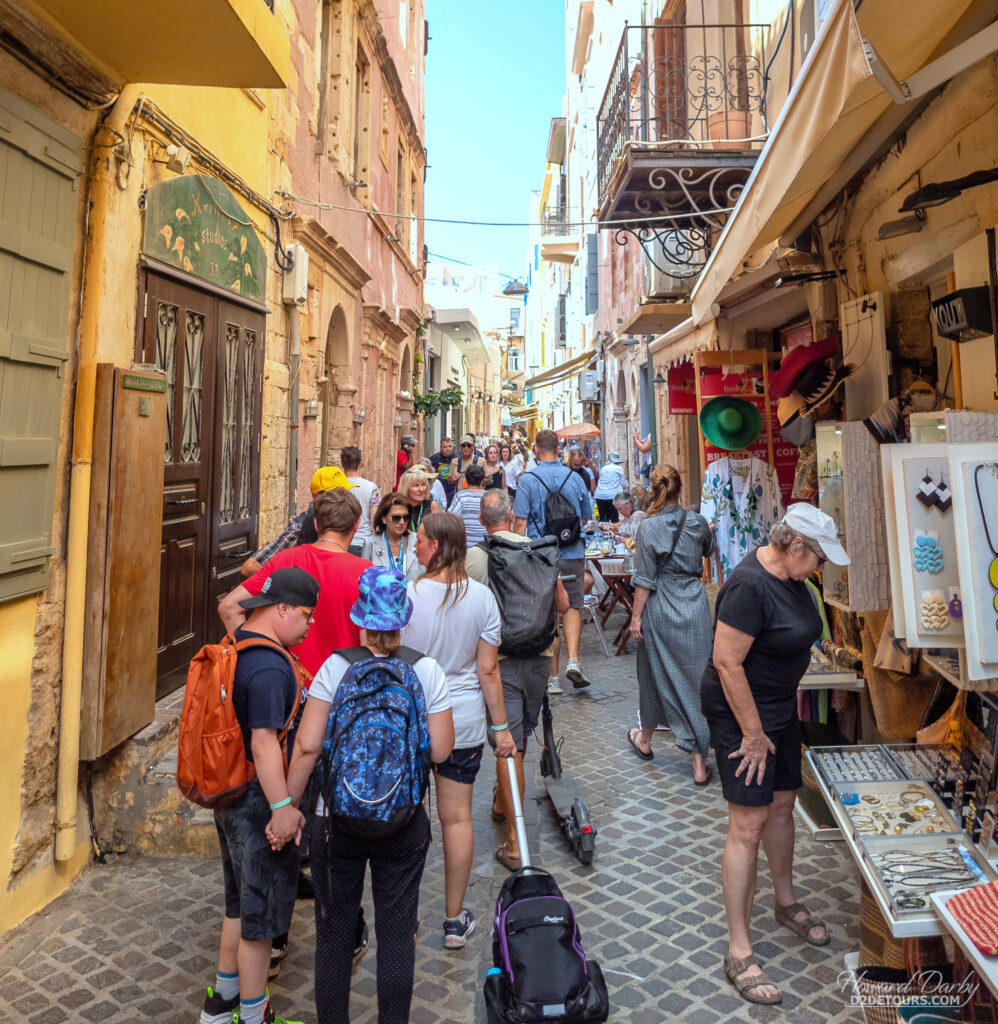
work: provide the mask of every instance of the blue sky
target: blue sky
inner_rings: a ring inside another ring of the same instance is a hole
[[[499,4],[483,0],[426,0],[430,37],[426,68],[426,139],[429,166],[425,197],[425,216],[473,220],[526,221],[531,190],[542,185],[550,118],[560,115],[565,82],[563,0],[504,0]],[[427,223],[425,235],[429,251],[470,263],[498,263],[503,272],[520,277],[525,271],[527,229],[473,227]]]

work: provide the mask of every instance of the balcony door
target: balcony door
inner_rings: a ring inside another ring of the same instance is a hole
[[[218,598],[239,582],[239,564],[257,545],[259,501],[259,464],[264,316],[201,289],[147,271],[136,359],[163,369],[167,380],[167,425],[165,441],[158,640],[157,698],[183,685],[189,660],[203,644],[217,639],[222,629],[216,611]]]

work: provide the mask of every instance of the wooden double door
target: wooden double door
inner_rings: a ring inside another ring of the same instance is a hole
[[[260,434],[265,325],[263,313],[147,270],[137,344],[137,360],[164,370],[167,382],[167,416],[164,464],[158,637],[157,698],[181,686],[185,679],[189,660],[204,643],[219,639],[222,628],[217,612],[217,600],[240,582],[239,566],[258,543]]]

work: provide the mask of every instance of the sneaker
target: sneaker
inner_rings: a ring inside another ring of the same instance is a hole
[[[231,1024],[239,1008],[240,1002],[238,994],[230,1000],[224,1000],[216,994],[213,988],[209,985],[199,1020],[199,1024]]]
[[[271,953],[267,976],[269,980],[275,978],[279,972],[281,963],[288,953],[289,949],[287,934],[273,941],[271,949]]]
[[[548,677],[547,688],[547,693],[550,695],[563,695],[563,690],[558,676]]]
[[[443,923],[444,937],[443,944],[445,948],[455,949],[464,947],[468,938],[474,930],[476,924],[474,916],[470,910],[464,908],[458,918],[444,918]]]
[[[269,999],[269,997],[264,1010],[263,1019],[264,1024],[304,1024],[304,1022],[298,1021],[292,1021],[283,1017],[277,1016]],[[233,1016],[232,1020],[233,1024],[238,1024],[238,1013]]]
[[[566,676],[573,684],[574,688],[579,689],[590,686],[590,680],[586,677],[580,664],[577,660],[569,660],[566,670]]]
[[[358,944],[353,951],[353,966],[356,967],[363,958],[369,946],[369,929],[365,922],[362,929],[361,934],[358,940]]]

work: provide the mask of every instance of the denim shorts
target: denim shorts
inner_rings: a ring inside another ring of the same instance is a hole
[[[474,747],[454,749],[448,758],[444,761],[433,765],[434,770],[443,777],[452,781],[469,785],[473,785],[482,763],[484,743]]]

